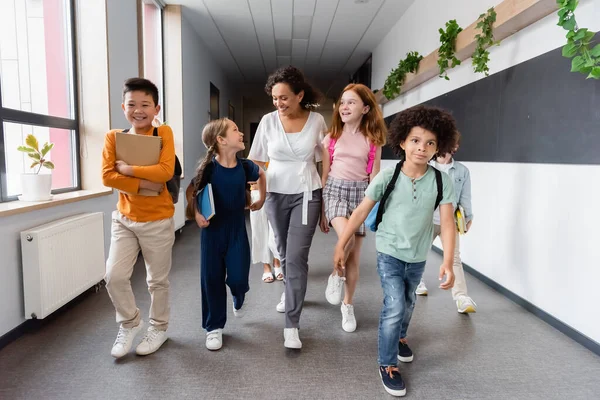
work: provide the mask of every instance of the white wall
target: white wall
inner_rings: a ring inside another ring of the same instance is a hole
[[[182,23],[183,84],[184,146],[184,174],[186,178],[186,185],[193,176],[198,160],[207,153],[201,139],[202,129],[209,120],[210,81],[220,90],[220,102],[219,107],[220,117],[228,117],[229,101],[235,108],[235,121],[241,128],[242,124],[242,99],[238,84],[225,75],[221,68],[213,59],[206,46],[192,26],[184,16]]]
[[[597,251],[600,221],[596,203],[600,195],[600,166],[465,162],[471,172],[475,218],[472,229],[463,239],[461,252],[463,261],[488,277],[595,341],[600,343],[600,322],[597,309],[600,302],[600,292],[596,287],[600,279],[600,264]],[[491,6],[498,4],[498,0],[465,0],[448,5],[446,0],[420,0],[413,5],[373,52],[373,88],[381,88],[388,73],[409,50],[416,50],[425,55],[439,47],[438,28],[451,18],[466,27]],[[490,73],[495,73],[562,46],[565,42],[565,31],[556,25],[558,17],[554,14],[504,40],[501,45],[490,50]],[[450,82],[435,78],[383,106],[384,115],[388,116],[483,78],[473,73],[470,59],[449,72]],[[579,25],[595,31],[600,30],[600,2],[596,0],[582,0],[576,14]],[[481,310],[485,313],[485,299],[476,299]],[[383,165],[390,166],[395,162],[387,161]]]

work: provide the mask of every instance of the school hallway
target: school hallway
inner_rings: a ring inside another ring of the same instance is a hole
[[[377,369],[377,329],[382,296],[376,269],[373,235],[366,239],[362,255],[361,276],[355,302],[358,329],[353,334],[342,331],[340,307],[327,304],[324,294],[335,236],[316,233],[311,251],[308,289],[299,333],[304,347],[300,352],[283,348],[284,315],[274,311],[283,287],[281,282],[261,283],[262,266],[254,265],[251,271],[251,289],[247,298],[247,314],[241,319],[234,319],[229,298],[228,322],[224,331],[224,345],[220,351],[212,352],[205,348],[201,320],[199,269],[199,235],[196,227],[189,222],[176,239],[171,277],[171,318],[168,340],[158,352],[147,357],[136,356],[134,350],[118,362],[109,355],[118,329],[113,308],[105,288],[96,293],[86,293],[75,303],[60,311],[39,329],[28,332],[0,351],[0,399],[114,399],[357,399],[390,398],[384,391]],[[442,257],[431,251],[425,274],[430,296],[419,297],[409,330],[409,342],[415,354],[414,362],[400,365],[410,399],[588,399],[595,397],[600,369],[599,357],[467,273],[469,293],[478,304],[478,313],[469,315],[459,315],[449,293],[436,289],[437,271]],[[146,323],[149,303],[141,257],[137,263],[132,282],[137,301]]]

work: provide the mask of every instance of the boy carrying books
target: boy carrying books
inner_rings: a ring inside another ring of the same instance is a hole
[[[168,276],[171,268],[172,248],[174,240],[174,206],[172,197],[166,188],[166,183],[174,176],[175,156],[173,134],[170,126],[162,125],[156,129],[162,143],[159,160],[156,165],[142,166],[129,165],[116,157],[116,133],[122,130],[111,130],[106,134],[102,158],[102,179],[105,186],[117,189],[119,193],[117,208],[112,214],[111,243],[106,268],[107,289],[116,311],[116,321],[121,325],[110,355],[118,359],[128,353],[135,337],[142,329],[144,325],[132,291],[130,280],[140,249],[145,260],[148,289],[151,297],[150,316],[150,325],[136,351],[137,355],[147,355],[157,351],[167,339],[166,332],[169,320],[169,283]],[[157,87],[147,79],[131,78],[124,83],[122,109],[130,125],[129,134],[152,136],[154,128],[151,123],[160,111]],[[148,197],[138,193],[143,189],[154,191],[157,195]]]
[[[433,167],[448,174],[454,186],[455,192],[455,204],[456,208],[458,229],[455,236],[455,242],[453,268],[455,275],[455,283],[452,289],[452,296],[456,304],[458,312],[463,314],[476,312],[476,304],[471,297],[468,296],[467,287],[460,255],[460,246],[459,233],[465,234],[470,228],[473,219],[473,215],[471,201],[471,186],[470,173],[467,167],[453,158],[460,145],[460,134],[457,130],[455,134],[455,145],[451,152],[439,155],[433,160],[430,163]],[[434,240],[441,234],[439,209],[434,214]],[[427,295],[427,288],[422,278],[416,290],[417,295]],[[447,247],[442,243],[445,249]]]
[[[405,396],[406,388],[397,366],[397,362],[412,362],[413,354],[407,343],[407,331],[416,300],[415,290],[422,276],[433,236],[433,213],[439,200],[441,221],[441,237],[448,244],[440,270],[439,280],[446,276],[446,280],[440,284],[440,288],[446,290],[453,286],[454,276],[452,268],[455,231],[453,212],[454,189],[448,175],[435,170],[427,164],[438,152],[445,153],[452,149],[454,132],[456,128],[454,119],[450,114],[440,109],[423,106],[417,106],[399,113],[391,124],[388,142],[392,149],[402,159],[400,172],[390,168],[383,170],[372,180],[365,193],[365,198],[351,216],[336,246],[333,265],[341,276],[344,271],[345,247],[356,230],[365,220],[377,202],[381,200],[389,184],[392,183],[390,195],[378,208],[384,212],[381,221],[376,228],[377,269],[380,276],[384,299],[380,316],[378,340],[378,357],[379,371],[385,390],[392,396]],[[391,182],[394,176],[398,176],[395,182]]]

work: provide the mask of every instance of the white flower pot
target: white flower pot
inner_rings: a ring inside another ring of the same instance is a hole
[[[18,199],[22,201],[47,201],[52,199],[51,191],[52,183],[52,174],[41,174],[25,173],[21,175],[22,194]]]

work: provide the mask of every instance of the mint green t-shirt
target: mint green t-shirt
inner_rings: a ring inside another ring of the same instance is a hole
[[[402,172],[399,175],[394,189],[386,201],[384,214],[376,233],[376,247],[377,251],[394,257],[405,262],[413,263],[425,261],[433,241],[433,216],[435,203],[437,196],[437,188],[435,174],[433,167],[429,166],[427,172],[421,177],[413,181]],[[391,180],[394,172],[394,167],[383,170],[375,177],[366,190],[365,195],[375,201],[380,201],[388,184]],[[442,173],[443,191],[443,197],[440,204],[452,203],[454,198],[454,185],[447,174]]]

